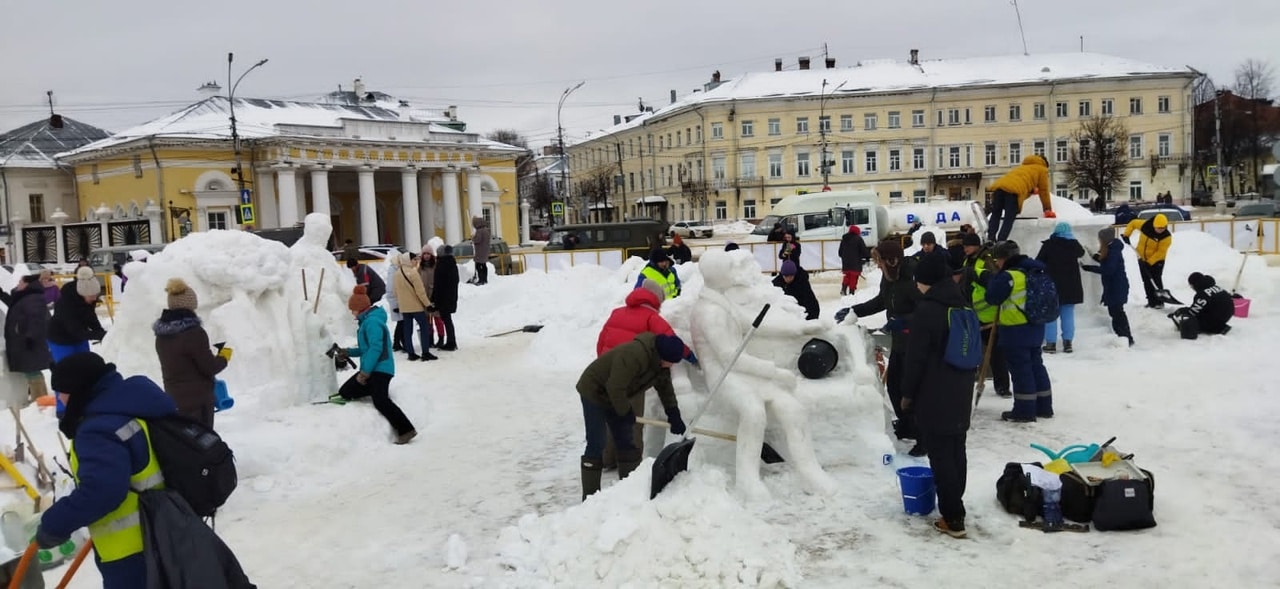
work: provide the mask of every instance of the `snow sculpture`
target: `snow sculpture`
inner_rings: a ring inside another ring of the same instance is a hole
[[[773,416],[783,429],[789,452],[788,464],[793,465],[807,491],[830,495],[836,488],[835,483],[818,465],[809,431],[807,412],[795,396],[797,381],[795,373],[758,356],[748,349],[738,359],[726,378],[714,402],[728,402],[739,415],[736,454],[736,483],[738,491],[749,498],[767,498],[769,494],[760,477],[760,454],[768,418]],[[707,382],[715,382],[727,369],[733,353],[747,333],[756,313],[762,304],[762,292],[755,288],[761,281],[758,265],[748,251],[724,252],[709,250],[697,262],[705,285],[693,306],[690,328],[692,340]],[[802,342],[806,337],[822,333],[830,325],[823,321],[801,321],[799,325],[771,315],[760,327],[760,335],[784,336],[792,342]]]
[[[331,219],[323,213],[311,213],[304,218],[304,235],[290,248],[291,274],[297,277],[286,280],[285,296],[296,304],[290,305],[289,326],[293,329],[294,378],[301,388],[303,400],[310,402],[322,401],[335,392],[336,374],[334,363],[324,354],[334,342],[347,345],[354,336],[355,323],[350,314],[347,303],[355,285],[355,279],[351,272],[337,262],[326,246],[332,233]],[[309,292],[303,292],[304,281]]]

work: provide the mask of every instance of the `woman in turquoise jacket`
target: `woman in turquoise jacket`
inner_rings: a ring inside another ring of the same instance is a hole
[[[347,401],[369,396],[376,408],[396,431],[395,444],[406,444],[417,435],[415,428],[399,407],[389,398],[389,386],[395,371],[390,332],[387,327],[388,318],[385,310],[372,304],[363,285],[356,287],[349,301],[349,308],[358,321],[357,346],[346,350],[350,357],[359,359],[359,372],[342,385],[338,393],[330,397],[330,402],[344,405]]]

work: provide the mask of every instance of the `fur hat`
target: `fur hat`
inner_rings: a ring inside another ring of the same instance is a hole
[[[357,285],[354,289],[352,294],[349,299],[348,306],[350,310],[358,313],[362,313],[373,306],[371,300],[367,293],[367,288],[363,285]]]
[[[916,267],[914,276],[917,283],[932,286],[936,284],[951,274],[948,268],[947,262],[945,257],[940,255],[924,255]]]
[[[882,261],[891,265],[896,265],[897,262],[903,258],[903,248],[899,242],[892,240],[885,240],[876,246],[875,252]]]
[[[686,348],[679,336],[660,334],[655,337],[655,346],[661,360],[674,363],[678,363],[685,358]]]
[[[76,272],[76,291],[79,296],[98,296],[101,292],[101,284],[96,277],[92,268],[88,267],[79,267]]]
[[[166,285],[165,290],[168,296],[167,301],[168,309],[184,309],[194,311],[198,306],[198,298],[196,293],[180,278],[170,278]]]
[[[797,268],[795,263],[790,260],[785,260],[781,265],[779,272],[782,276],[795,276],[797,273]]]
[[[665,292],[663,287],[655,281],[651,279],[645,279],[642,283],[640,288],[642,288],[654,294],[660,303],[665,300]]]

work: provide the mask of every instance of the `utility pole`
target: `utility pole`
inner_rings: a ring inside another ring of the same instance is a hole
[[[240,144],[237,129],[237,121],[234,111],[234,92],[240,81],[250,72],[267,63],[269,59],[262,59],[244,72],[232,84],[232,66],[234,57],[233,53],[229,52],[227,58],[228,72],[227,76],[228,82],[228,97],[231,135],[235,160],[235,171],[237,175],[237,186],[242,196],[245,189],[245,181],[242,168]]]
[[[1223,156],[1221,134],[1220,92],[1210,77],[1190,66],[1186,66],[1188,70],[1202,77],[1211,85],[1214,92],[1215,141],[1217,166],[1217,192],[1214,199],[1215,205],[1219,213],[1225,213],[1226,197],[1223,178],[1225,173],[1223,162]]]
[[[822,89],[820,93],[820,114],[818,122],[820,132],[821,152],[821,159],[820,163],[823,180],[822,191],[830,191],[829,179],[831,164],[834,163],[829,160],[827,136],[828,134],[829,121],[825,119],[825,99],[827,95],[825,89],[828,83],[825,78],[822,82]],[[837,91],[847,83],[847,79],[846,81],[833,88],[832,92]]]
[[[561,193],[556,195],[562,203],[566,203],[568,199],[564,197],[569,193],[568,178],[568,161],[564,142],[563,127],[561,121],[561,112],[564,104],[570,94],[585,84],[585,80],[573,86],[565,89],[559,101],[557,109],[557,121],[558,139],[561,163]]]

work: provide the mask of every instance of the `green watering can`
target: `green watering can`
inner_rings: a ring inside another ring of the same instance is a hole
[[[1089,462],[1101,447],[1097,444],[1091,444],[1087,445],[1079,444],[1070,445],[1055,453],[1048,448],[1038,444],[1033,443],[1029,446],[1044,453],[1052,460],[1062,459],[1071,464]]]

